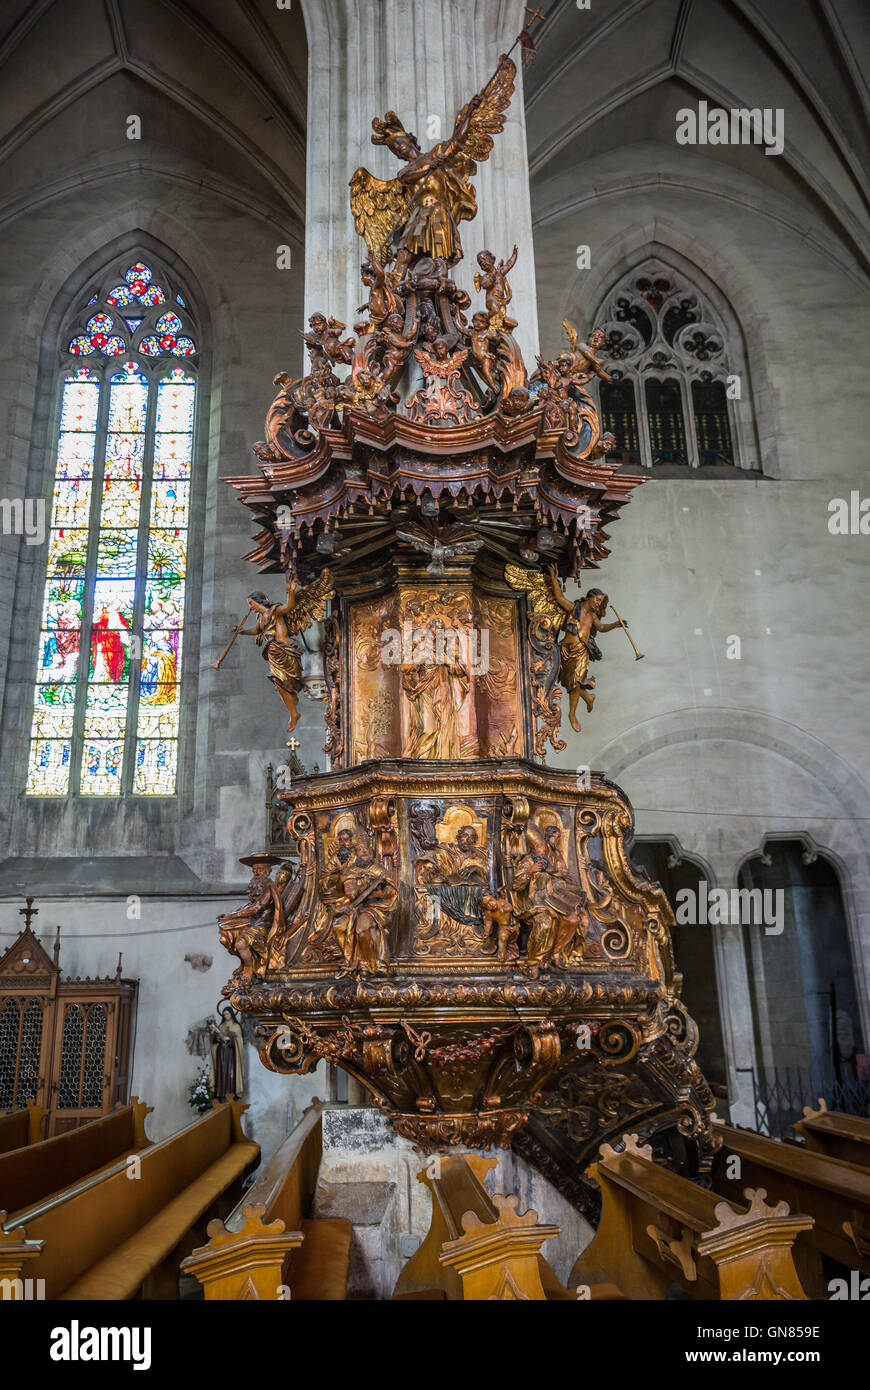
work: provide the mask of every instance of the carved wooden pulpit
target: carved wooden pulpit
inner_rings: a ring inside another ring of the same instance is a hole
[[[236,634],[254,639],[293,728],[303,669],[302,631],[323,618],[327,770],[298,777],[280,792],[295,863],[245,844],[252,877],[247,903],[221,920],[221,940],[240,962],[223,993],[257,1022],[260,1058],[274,1072],[306,1073],[323,1057],[355,1076],[418,1148],[508,1146],[533,1118],[568,1118],[575,1162],[630,1125],[643,1139],[666,1129],[683,1138],[696,1170],[710,1163],[712,1095],[694,1061],[696,1029],[681,1003],[670,938],[671,912],[662,889],[634,872],[625,847],[634,823],[627,797],[599,773],[545,766],[547,752],[567,749],[559,735],[563,689],[575,730],[600,696],[593,667],[618,641],[630,658],[626,626],[594,585],[571,601],[562,588],[608,556],[608,532],[642,479],[622,472],[585,384],[603,375],[600,334],[583,345],[569,324],[567,350],[529,370],[511,331],[508,247],[480,258],[477,305],[453,281],[461,254],[460,223],[477,211],[471,177],[501,131],[513,90],[514,64],[503,57],[490,84],[458,114],[452,138],[424,153],[393,112],[374,123],[375,135],[403,163],[401,179],[382,181],[359,169],[350,182],[354,217],[369,249],[362,275],[370,300],[354,335],[328,314],[314,314],[304,335],[311,371],[299,380],[279,373],[256,474],[227,478],[252,516],[257,534],[247,558],[264,577]],[[603,698],[613,698],[613,677],[604,676]],[[283,574],[281,598],[268,576]]]

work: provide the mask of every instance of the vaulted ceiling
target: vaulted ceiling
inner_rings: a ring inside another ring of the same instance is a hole
[[[0,220],[44,203],[76,181],[94,183],[95,191],[132,164],[182,182],[203,181],[227,201],[256,206],[279,223],[304,216],[307,45],[300,5],[278,10],[274,0],[4,0],[0,22],[0,162]],[[127,116],[141,117],[141,140],[127,139]]]
[[[772,238],[777,220],[812,235],[867,271],[870,261],[868,222],[870,151],[870,14],[865,0],[595,0],[589,9],[579,9],[576,0],[550,0],[538,38],[539,57],[526,71],[525,86],[533,214],[538,227],[582,208],[585,199],[655,185],[694,190],[769,209]],[[782,108],[786,148],[781,156],[768,156],[754,146],[677,146],[676,111],[704,100],[716,107]]]
[[[772,217],[819,239],[831,253],[867,271],[870,261],[868,158],[870,37],[866,0],[595,0],[587,11],[572,0],[542,0],[548,18],[538,35],[539,57],[524,75],[535,226],[542,228],[612,190],[655,184],[701,190],[716,198],[763,202]],[[274,0],[4,0],[0,24],[0,221],[46,203],[74,183],[90,183],[99,197],[113,177],[137,163],[181,182],[201,181],[229,203],[243,203],[278,223],[304,216],[307,47],[301,3],[280,10]],[[781,107],[785,114],[785,152],[774,158],[753,147],[726,146],[689,149],[675,145],[675,112],[702,99],[719,106]],[[142,140],[127,140],[127,116],[142,117]]]

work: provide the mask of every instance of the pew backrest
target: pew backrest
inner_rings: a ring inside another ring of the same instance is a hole
[[[0,1117],[0,1156],[22,1147],[40,1142],[42,1135],[42,1123],[48,1111],[32,1101],[28,1101],[26,1107],[8,1112]]]
[[[244,1208],[251,1206],[263,1206],[262,1217],[264,1224],[282,1220],[286,1231],[297,1231],[308,1214],[315,1190],[322,1154],[322,1103],[315,1102],[280,1146],[224,1223],[226,1231],[239,1232],[245,1224]]]
[[[150,1144],[144,1129],[145,1119],[151,1108],[133,1097],[129,1106],[120,1107],[108,1115],[57,1136],[0,1154],[0,1205],[10,1212],[17,1212],[61,1191],[132,1152],[142,1149]]]
[[[823,1153],[831,1157],[870,1168],[870,1119],[829,1110],[824,1100],[820,1098],[817,1109],[804,1107],[803,1118],[794,1125],[794,1129],[804,1138],[807,1150]]]
[[[614,1283],[627,1298],[663,1298],[671,1283],[676,1282],[698,1299],[772,1299],[805,1297],[794,1266],[791,1247],[798,1234],[812,1226],[811,1217],[790,1213],[786,1202],[767,1205],[765,1189],[746,1188],[739,1202],[728,1201],[653,1162],[651,1146],[639,1144],[637,1134],[625,1134],[619,1151],[608,1143],[602,1146],[598,1159],[587,1171],[598,1183],[602,1196],[602,1215],[595,1237],[576,1263],[568,1281],[571,1286]]]
[[[236,1142],[248,1143],[241,1128],[242,1102],[231,1102],[215,1107],[181,1131],[137,1154],[135,1163],[125,1159],[42,1202],[17,1213],[4,1224],[6,1233],[26,1233],[28,1240],[44,1240],[43,1252],[28,1266],[28,1275],[44,1279],[48,1298],[57,1298],[63,1290],[134,1234],[187,1187]]]

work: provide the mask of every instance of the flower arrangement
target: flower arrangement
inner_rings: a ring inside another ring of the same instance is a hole
[[[189,1104],[196,1112],[202,1112],[211,1108],[214,1100],[214,1094],[209,1085],[208,1072],[206,1068],[201,1068],[189,1091]]]

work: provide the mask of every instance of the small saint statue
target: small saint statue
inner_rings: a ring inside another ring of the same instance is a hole
[[[209,1022],[209,1086],[217,1101],[222,1102],[228,1099],[240,1099],[243,1092],[243,1045],[242,1032],[233,1010],[228,1004],[220,1009],[220,1023]]]

